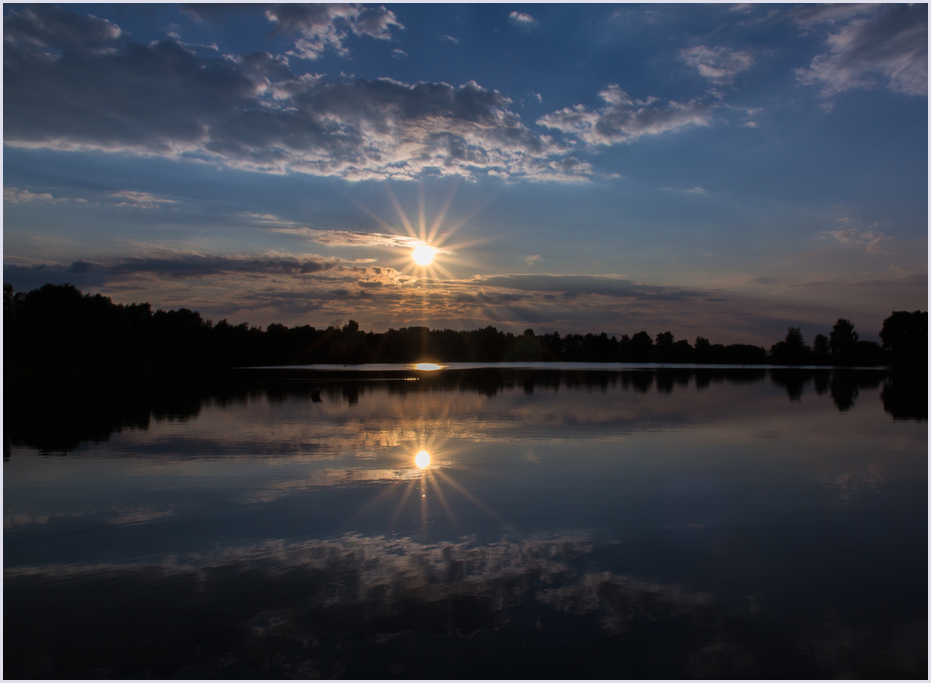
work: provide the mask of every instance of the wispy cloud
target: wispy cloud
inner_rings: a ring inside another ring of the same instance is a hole
[[[611,85],[599,93],[606,106],[593,112],[581,104],[539,118],[536,123],[576,137],[591,145],[605,145],[628,142],[645,135],[654,135],[676,131],[689,126],[705,126],[711,124],[710,106],[696,101],[681,103],[670,101],[665,102],[653,97],[643,100],[634,100],[616,85]]]
[[[179,201],[170,199],[157,197],[148,193],[135,191],[124,190],[124,191],[113,192],[111,196],[119,200],[116,206],[127,206],[146,209],[157,208],[167,204],[175,204]]]
[[[344,246],[359,247],[382,246],[402,248],[412,248],[423,243],[420,239],[407,236],[379,233],[367,233],[337,230],[324,230],[305,227],[296,227],[284,226],[282,227],[270,227],[269,230],[273,232],[303,236],[315,242],[328,246]],[[454,253],[434,246],[438,253],[449,254]]]
[[[665,187],[661,189],[675,192],[691,194],[703,195],[707,193],[707,190],[704,188],[696,186],[691,188],[685,189],[677,189],[669,187]]]
[[[845,245],[863,247],[866,253],[882,253],[884,244],[888,242],[892,238],[887,237],[883,232],[873,229],[863,231],[856,228],[837,228],[836,230],[824,231],[821,234],[832,237],[838,242]]]
[[[459,39],[449,35],[443,34],[439,36],[441,40],[457,45],[461,42]]]
[[[726,47],[717,47],[711,48],[701,45],[681,50],[681,57],[688,65],[696,68],[703,77],[717,85],[730,85],[737,74],[750,68],[754,62],[752,55],[749,51],[736,51]]]
[[[820,95],[825,98],[853,88],[872,88],[880,85],[908,95],[927,96],[928,29],[926,4],[908,5],[891,4],[879,6],[824,5],[800,10],[793,15],[797,24],[806,28],[827,25],[833,30],[825,39],[830,52],[817,55],[807,68],[796,69],[796,75],[803,84],[820,87]]]

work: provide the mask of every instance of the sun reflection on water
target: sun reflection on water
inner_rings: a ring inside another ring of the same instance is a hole
[[[417,467],[423,470],[429,466],[431,461],[431,457],[429,453],[425,450],[421,450],[416,454],[415,459],[415,463]]]
[[[417,363],[413,365],[413,369],[424,371],[434,371],[442,369],[447,366],[434,363]]]
[[[447,495],[452,492],[455,497],[461,496],[464,501],[474,506],[505,527],[511,526],[475,495],[456,480],[450,470],[463,469],[455,465],[455,451],[444,447],[438,439],[420,438],[417,447],[407,450],[396,471],[401,479],[393,482],[377,494],[365,504],[347,521],[347,526],[376,508],[386,505],[393,509],[385,533],[390,533],[405,512],[412,494],[419,499],[421,535],[425,539],[428,527],[428,501],[432,499],[439,505],[454,530],[460,532],[454,509],[453,500],[448,500]]]

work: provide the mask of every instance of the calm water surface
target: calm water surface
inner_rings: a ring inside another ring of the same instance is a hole
[[[379,372],[245,371],[234,385],[211,391],[70,396],[19,408],[6,416],[4,472],[4,677],[255,677],[444,678],[927,677],[927,385],[915,389],[879,371],[820,371],[655,369],[594,371],[512,368],[420,372],[388,367]]]

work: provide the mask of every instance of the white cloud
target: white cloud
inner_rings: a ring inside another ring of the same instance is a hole
[[[703,77],[716,84],[721,85],[731,84],[737,74],[750,68],[754,61],[750,51],[735,51],[725,47],[719,47],[711,48],[699,45],[691,48],[682,50],[681,57],[688,65],[696,68]]]
[[[824,231],[820,234],[832,237],[839,243],[852,247],[863,247],[866,253],[883,253],[883,245],[891,239],[882,232],[872,228],[866,231],[855,228],[843,228],[841,227],[834,230]],[[841,219],[841,223],[848,223],[849,220]]]
[[[136,208],[146,208],[144,209],[157,208],[166,204],[174,204],[178,201],[154,196],[149,193],[125,190],[112,193],[111,196],[123,201],[118,202],[116,206],[128,206]]]
[[[449,35],[444,34],[440,35],[440,39],[451,43],[457,45],[460,43],[460,40],[454,37]]]
[[[513,26],[528,30],[538,24],[537,20],[529,14],[517,11],[513,11],[508,15],[508,20]]]
[[[171,39],[144,45],[130,42],[117,26],[49,5],[11,12],[5,21],[4,144],[14,147],[80,151],[95,150],[182,159],[268,173],[301,173],[350,179],[418,179],[426,176],[495,177],[507,179],[581,181],[593,174],[592,163],[573,154],[581,142],[603,146],[710,122],[710,106],[698,102],[634,101],[615,85],[600,92],[606,106],[593,112],[581,105],[546,115],[536,123],[562,132],[561,140],[527,127],[513,109],[510,97],[472,81],[458,86],[440,82],[405,83],[387,78],[373,80],[294,73],[287,57],[260,53],[223,57],[203,56]],[[265,12],[279,27],[275,30],[300,34],[307,57],[326,49],[343,50],[342,38],[349,33],[386,39],[397,23],[390,11],[362,9],[347,5],[316,7],[270,6]],[[153,197],[125,199],[150,207],[167,204]],[[197,8],[198,16],[222,11]]]
[[[330,49],[345,57],[349,52],[343,43],[350,34],[363,35],[382,40],[390,40],[392,27],[403,29],[393,12],[382,7],[375,8],[346,4],[284,4],[270,6],[266,11],[266,17],[277,25],[276,32],[299,34],[294,49],[288,54],[311,60],[317,59],[325,50]]]
[[[49,203],[74,202],[88,204],[87,200],[82,198],[69,198],[55,197],[48,192],[36,193],[26,190],[12,187],[4,188],[3,194],[4,202],[9,203]]]
[[[656,97],[645,100],[633,100],[615,84],[598,93],[607,105],[595,112],[580,104],[539,118],[536,123],[577,137],[590,145],[604,145],[627,142],[645,135],[654,135],[678,130],[691,125],[705,126],[710,124],[710,106],[694,101],[682,104],[671,100],[663,103]]]
[[[44,202],[46,203],[58,201],[49,193],[34,193],[27,190],[12,187],[8,187],[3,189],[3,196],[4,202],[11,203],[23,203]]]
[[[800,26],[808,27],[825,23],[836,29],[825,38],[829,52],[815,56],[808,67],[796,70],[797,77],[805,85],[820,86],[820,95],[825,98],[853,88],[871,88],[881,84],[891,90],[910,95],[927,96],[927,43],[927,4],[915,5],[884,5],[880,7],[820,6],[846,8],[801,15],[795,19]],[[860,16],[867,11],[872,13],[866,17]]]

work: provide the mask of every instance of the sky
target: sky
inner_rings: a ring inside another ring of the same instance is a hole
[[[874,340],[892,310],[927,310],[928,218],[927,5],[594,4],[216,5],[4,5],[3,279],[18,292],[64,281],[122,303],[148,302],[156,309],[192,308],[214,322],[326,326],[354,319],[368,332],[423,324],[431,328],[622,334],[672,332],[677,339],[770,345],[798,326],[809,343],[842,316],[851,320],[863,339]]]

